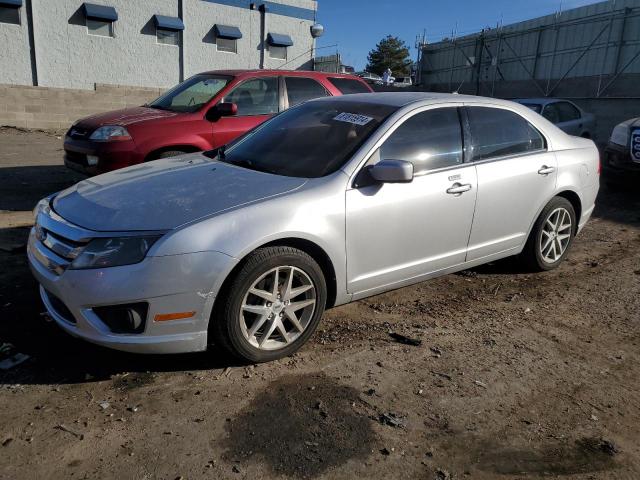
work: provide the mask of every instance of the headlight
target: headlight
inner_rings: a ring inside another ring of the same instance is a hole
[[[619,145],[624,146],[628,146],[629,136],[629,126],[625,121],[625,123],[617,125],[614,129],[612,133],[610,138],[610,142]]]
[[[33,210],[33,214],[34,222],[37,218],[38,214],[42,212],[45,213],[49,213],[50,207],[50,197],[48,197],[40,200],[36,205]]]
[[[131,137],[127,129],[121,126],[102,126],[93,132],[90,138],[91,140],[108,142],[106,141],[122,141],[131,140]]]
[[[161,236],[148,236],[143,237],[103,238],[97,238],[91,241],[87,246],[83,248],[81,253],[72,263],[70,269],[82,269],[101,268],[119,266],[133,264],[141,262],[150,248]]]

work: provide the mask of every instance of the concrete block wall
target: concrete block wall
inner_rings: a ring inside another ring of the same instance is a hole
[[[69,128],[74,121],[86,116],[111,110],[141,105],[159,96],[165,90],[161,88],[151,88],[96,84],[93,90],[24,86],[0,84],[0,126],[11,126],[25,128],[52,130],[61,130]]]

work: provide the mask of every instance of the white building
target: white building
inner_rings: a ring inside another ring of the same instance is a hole
[[[67,88],[90,89],[99,84],[157,87],[168,87],[198,72],[217,69],[284,68],[289,69],[310,68],[314,41],[310,31],[316,20],[317,0],[92,0],[88,3],[77,0],[0,0],[0,84],[31,85]]]

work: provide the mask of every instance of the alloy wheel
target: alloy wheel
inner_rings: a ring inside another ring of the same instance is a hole
[[[247,291],[244,297],[239,315],[240,326],[245,339],[255,347],[264,350],[275,350],[283,348],[296,340],[307,328],[313,316],[316,306],[316,288],[309,276],[302,269],[292,266],[278,266],[266,272],[255,281]]]
[[[572,225],[572,221],[571,214],[564,208],[560,207],[553,210],[548,216],[544,223],[541,234],[539,244],[540,253],[543,261],[549,264],[553,264],[559,260],[565,252],[571,239]]]

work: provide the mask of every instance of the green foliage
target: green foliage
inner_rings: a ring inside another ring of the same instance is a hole
[[[380,75],[382,75],[387,68],[391,68],[393,76],[406,76],[410,71],[410,67],[411,63],[409,50],[405,42],[397,37],[389,35],[379,42],[374,49],[369,52],[368,59],[367,71]]]

